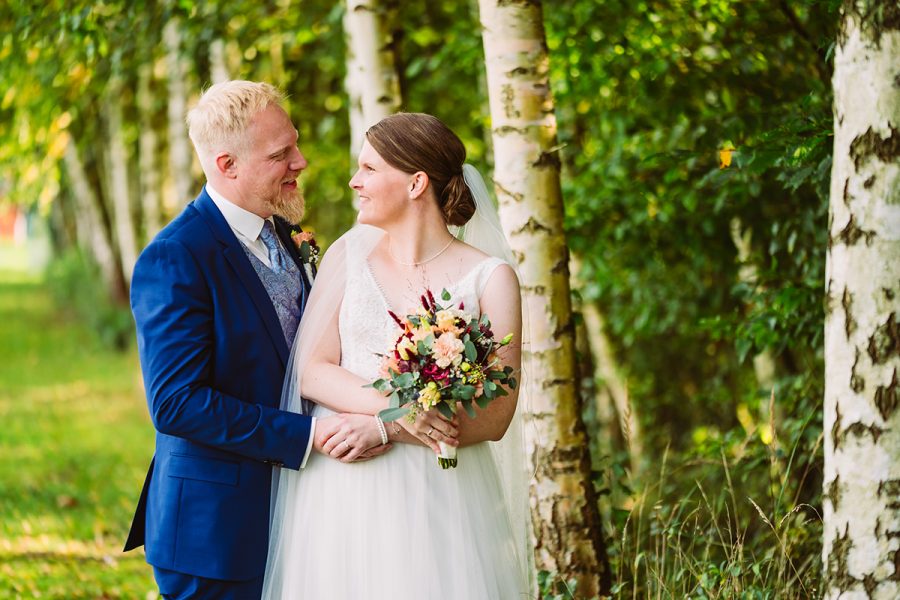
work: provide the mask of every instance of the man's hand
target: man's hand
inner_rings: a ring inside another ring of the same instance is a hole
[[[347,463],[365,461],[390,451],[392,444],[381,444],[381,435],[375,417],[368,415],[345,413],[318,419],[316,423],[316,435],[313,443],[316,451]]]

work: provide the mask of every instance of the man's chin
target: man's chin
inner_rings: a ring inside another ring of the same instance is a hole
[[[305,210],[305,202],[302,194],[298,191],[293,194],[289,197],[283,196],[269,203],[274,214],[280,217],[291,224],[298,224],[302,220]]]

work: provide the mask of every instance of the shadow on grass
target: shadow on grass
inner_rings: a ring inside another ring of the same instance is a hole
[[[0,560],[0,598],[144,598],[156,596],[151,571],[140,552],[123,555],[121,549],[153,447],[153,431],[147,413],[134,346],[121,353],[108,348],[87,328],[58,309],[41,278],[19,272],[0,271],[0,423]]]

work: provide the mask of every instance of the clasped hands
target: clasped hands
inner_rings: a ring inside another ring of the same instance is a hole
[[[385,453],[393,447],[391,443],[382,444],[381,434],[376,418],[372,416],[350,413],[342,413],[318,419],[313,443],[316,451],[346,463],[369,460]],[[385,423],[390,440],[411,441],[416,440],[430,448],[436,453],[440,452],[439,442],[454,446],[459,446],[459,419],[448,419],[435,410],[419,413],[415,421],[411,422],[404,418],[398,419],[392,423]]]

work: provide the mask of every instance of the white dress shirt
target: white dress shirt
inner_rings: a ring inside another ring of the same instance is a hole
[[[237,238],[251,253],[268,267],[271,268],[271,262],[269,258],[268,249],[260,238],[260,234],[265,219],[231,202],[217,191],[207,182],[205,187],[208,194],[225,219],[227,223]],[[317,418],[312,417],[309,441],[300,468],[304,468],[312,450]],[[271,217],[267,220],[272,221]]]

